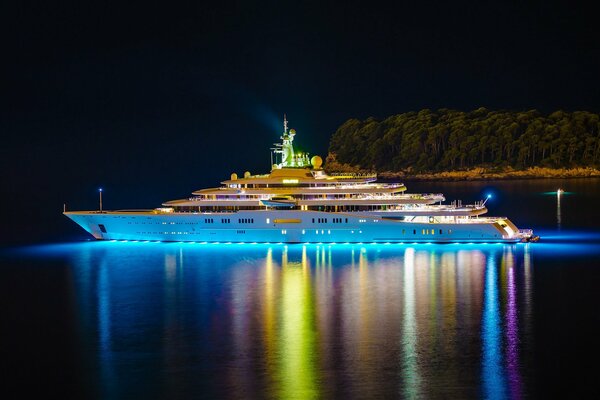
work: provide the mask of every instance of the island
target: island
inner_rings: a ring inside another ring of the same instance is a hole
[[[342,124],[331,137],[326,164],[326,170],[349,172],[377,172],[381,178],[398,178],[418,180],[455,180],[545,178],[600,177],[600,115],[591,112],[583,111],[568,112],[560,110],[547,114],[534,110],[525,111],[489,110],[483,107],[469,112],[446,109],[433,110],[426,109],[416,112],[409,112],[391,116],[382,120],[371,118],[365,120],[351,119]]]

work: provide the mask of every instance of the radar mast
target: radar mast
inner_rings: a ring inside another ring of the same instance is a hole
[[[310,166],[309,154],[295,153],[293,145],[294,136],[296,135],[295,129],[288,129],[288,121],[285,113],[284,115],[283,124],[284,130],[282,135],[280,138],[283,142],[274,144],[275,148],[271,148],[272,152],[272,155],[275,154],[275,161],[277,161],[277,155],[281,154],[281,163],[273,164],[272,169],[281,168],[306,167]]]

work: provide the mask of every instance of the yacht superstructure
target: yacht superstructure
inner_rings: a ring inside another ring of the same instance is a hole
[[[487,211],[484,202],[464,206],[459,202],[443,205],[444,195],[437,193],[418,194],[407,193],[404,184],[378,182],[376,174],[326,173],[322,168],[321,157],[294,152],[293,142],[296,131],[288,127],[285,119],[282,140],[271,149],[273,164],[270,174],[256,175],[245,172],[241,178],[234,173],[218,187],[196,190],[191,197],[164,202],[162,207],[153,210],[87,211],[63,212],[97,239],[122,240],[215,242],[323,243],[338,242],[360,243],[425,242],[511,242],[526,241],[534,238],[532,230],[519,230],[507,217],[482,217]]]

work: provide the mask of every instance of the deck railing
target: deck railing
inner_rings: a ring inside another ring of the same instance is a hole
[[[428,193],[426,194],[409,194],[387,195],[380,196],[368,195],[359,195],[348,198],[344,197],[336,198],[324,198],[320,197],[310,198],[295,198],[295,200],[303,201],[321,201],[325,202],[338,201],[367,200],[382,200],[405,199],[412,199],[416,200],[425,199],[444,199],[443,194]],[[224,201],[224,202],[231,201],[251,201],[268,200],[272,197],[270,195],[252,198],[224,198],[220,194],[216,199],[195,197],[188,197],[189,201],[205,202]],[[233,194],[229,196],[237,196]]]
[[[338,179],[364,179],[377,178],[377,174],[375,173],[343,173],[339,172],[341,173],[329,173],[328,176],[337,178]]]

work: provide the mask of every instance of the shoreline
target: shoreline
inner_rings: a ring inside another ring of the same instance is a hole
[[[509,169],[502,171],[478,168],[462,171],[445,171],[433,173],[428,173],[414,174],[403,172],[393,172],[389,171],[378,173],[378,178],[385,179],[401,179],[409,181],[471,181],[494,180],[511,180],[534,179],[564,179],[587,178],[600,178],[600,170],[593,168],[568,168],[558,169],[533,167],[525,170],[517,170]]]

